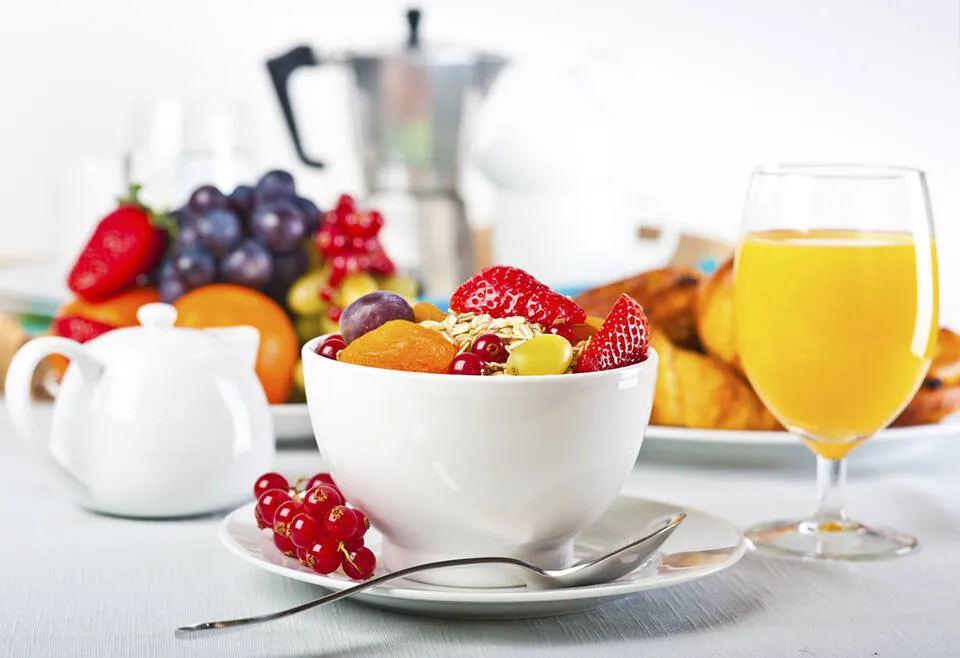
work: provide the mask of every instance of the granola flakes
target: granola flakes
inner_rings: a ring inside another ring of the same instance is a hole
[[[543,326],[537,323],[532,323],[521,316],[515,316],[503,318],[493,318],[488,314],[462,313],[447,315],[443,321],[422,321],[419,325],[437,331],[452,344],[458,348],[458,354],[470,350],[476,338],[484,334],[494,334],[502,340],[508,353],[525,341],[545,333]],[[488,376],[507,375],[505,363],[490,362],[485,364],[483,374]],[[573,345],[573,358],[567,372],[572,372],[582,351],[589,342],[589,338]]]

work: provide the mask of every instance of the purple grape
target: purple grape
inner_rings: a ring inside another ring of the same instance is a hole
[[[227,253],[237,246],[242,238],[242,228],[240,220],[233,212],[223,209],[214,209],[199,217],[196,222],[196,228],[200,243],[218,257]]]
[[[185,288],[191,289],[214,282],[216,271],[216,260],[211,253],[195,246],[194,248],[186,249],[174,255],[172,259],[173,269],[177,278]]]
[[[269,283],[274,273],[274,259],[268,250],[261,244],[253,240],[246,240],[222,259],[220,266],[220,273],[222,278],[231,283],[251,288],[262,289]]]
[[[367,294],[357,299],[344,309],[339,321],[342,336],[347,344],[368,332],[391,320],[407,320],[413,322],[414,318],[413,310],[403,297],[395,293],[387,291],[375,291]]]
[[[298,244],[292,251],[274,255],[273,263],[273,275],[264,292],[282,306],[286,308],[286,296],[292,284],[308,270],[310,260],[304,244]]]
[[[282,198],[293,198],[296,194],[295,184],[293,176],[289,172],[282,170],[270,170],[261,177],[256,186],[257,197],[260,202],[266,202]]]
[[[256,197],[254,188],[247,185],[238,185],[229,196],[229,204],[231,209],[242,219],[248,219],[256,203]]]
[[[304,215],[306,223],[306,235],[312,235],[320,228],[322,217],[319,207],[312,201],[303,197],[295,197],[295,202]]]
[[[175,244],[175,249],[177,252],[201,246],[200,236],[197,227],[195,219],[189,218],[179,226]]]
[[[251,217],[250,227],[253,237],[265,245],[276,254],[289,251],[307,235],[304,215],[298,207],[288,200],[278,200],[268,203],[257,205]]]
[[[227,199],[218,188],[211,185],[205,185],[198,188],[192,193],[188,202],[188,207],[195,215],[199,216],[210,210],[218,208],[228,208],[229,204]]]
[[[168,278],[160,280],[157,287],[159,296],[161,301],[169,304],[174,302],[187,292],[186,288],[180,280],[176,278]]]
[[[175,221],[178,226],[181,226],[193,220],[193,213],[185,206],[169,212],[169,214]]]

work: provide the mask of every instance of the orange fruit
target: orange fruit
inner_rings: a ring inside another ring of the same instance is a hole
[[[229,284],[214,284],[195,289],[179,298],[174,304],[178,312],[176,324],[183,327],[204,328],[246,325],[256,327],[260,332],[260,343],[256,367],[256,371],[270,404],[285,403],[290,396],[293,383],[293,369],[299,358],[299,345],[294,326],[281,306],[263,294],[251,289]]]
[[[132,326],[138,324],[136,313],[140,306],[161,301],[157,292],[153,287],[141,287],[131,289],[115,296],[103,300],[92,302],[77,298],[67,302],[58,309],[55,317],[80,316],[117,327]]]
[[[146,304],[159,302],[160,298],[155,288],[149,287],[137,287],[108,298],[94,302],[84,300],[79,297],[66,302],[57,310],[55,317],[60,318],[72,316],[79,316],[118,328],[138,325],[136,314],[139,307]],[[63,376],[69,361],[61,355],[51,355],[50,360],[51,367],[57,372],[58,378]]]

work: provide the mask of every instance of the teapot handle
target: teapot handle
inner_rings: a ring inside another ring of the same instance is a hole
[[[76,341],[59,337],[42,337],[33,339],[21,347],[11,361],[4,384],[6,404],[15,431],[41,461],[54,473],[70,487],[84,493],[89,489],[76,475],[66,469],[53,455],[50,450],[48,437],[44,437],[35,420],[32,407],[31,386],[34,371],[42,360],[52,354],[61,354],[69,358],[86,380],[96,379],[102,371],[102,365],[87,354],[86,350]]]

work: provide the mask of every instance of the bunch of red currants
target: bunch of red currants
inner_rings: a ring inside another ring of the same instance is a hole
[[[369,519],[362,511],[347,505],[343,495],[328,473],[319,473],[310,478],[301,478],[291,486],[283,475],[271,472],[260,476],[253,487],[256,500],[255,515],[259,528],[272,528],[274,544],[284,555],[297,558],[302,564],[321,574],[329,574],[339,569],[353,580],[366,580],[372,576],[376,565],[376,559],[372,551],[364,545],[364,535],[370,527]]]

